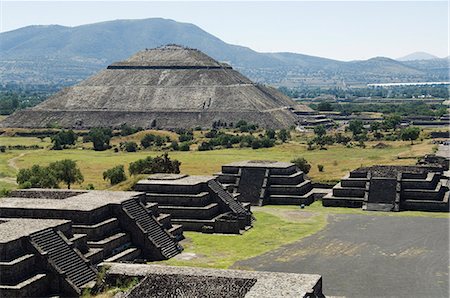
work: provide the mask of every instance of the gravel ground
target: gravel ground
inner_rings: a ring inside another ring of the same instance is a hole
[[[256,270],[299,273],[313,273],[322,275],[325,295],[355,297],[449,297],[449,220],[432,218],[375,216],[365,215],[330,215],[327,228],[310,237],[257,257],[236,263],[234,267],[252,268]]]

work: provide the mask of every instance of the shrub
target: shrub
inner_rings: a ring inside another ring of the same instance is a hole
[[[172,141],[171,146],[171,148],[175,151],[179,150],[179,143],[176,141]]]
[[[26,169],[20,169],[17,175],[17,183],[19,184],[19,188],[58,188],[59,182],[54,172],[49,170],[48,167],[43,167],[38,165],[34,165],[30,168]]]
[[[209,142],[202,142],[198,147],[198,151],[204,151],[213,150],[213,145]]]
[[[103,179],[105,180],[109,180],[112,186],[126,180],[127,179],[125,173],[124,167],[123,165],[119,165],[115,167],[114,167],[103,172]]]
[[[324,165],[319,164],[317,165],[318,169],[319,172],[323,172],[324,170]]]
[[[311,168],[311,166],[305,158],[299,157],[294,159],[290,161],[295,164],[303,173],[308,174]]]
[[[143,148],[147,148],[151,146],[155,140],[155,135],[151,134],[146,134],[141,140],[140,142]]]
[[[184,142],[179,145],[179,150],[182,151],[190,151],[190,144],[188,142]]]
[[[278,133],[277,135],[278,139],[282,141],[283,143],[287,141],[287,140],[291,138],[289,131],[285,129],[281,129]]]
[[[74,145],[77,139],[77,136],[72,129],[67,131],[63,130],[50,137],[53,144],[52,148],[50,149],[55,150],[61,150],[65,148],[70,145]]]
[[[95,186],[91,183],[89,183],[86,188],[86,190],[94,190],[95,188]]]
[[[110,142],[112,135],[112,130],[108,128],[93,128],[89,133],[89,140],[93,142],[93,146],[95,151],[102,151],[106,150],[110,148]]]
[[[153,158],[149,156],[148,158],[138,160],[134,162],[130,163],[129,170],[131,175],[141,174],[164,173],[180,173],[180,167],[181,163],[177,160],[171,160],[166,152],[163,155]]]
[[[138,147],[137,143],[133,142],[125,142],[123,145],[124,150],[127,152],[136,152],[138,148]]]

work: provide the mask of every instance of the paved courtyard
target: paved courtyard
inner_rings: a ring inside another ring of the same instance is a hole
[[[323,276],[325,295],[356,297],[448,297],[449,289],[449,220],[444,218],[433,218],[337,214],[329,215],[327,227],[319,233],[292,244],[284,246],[279,249],[254,258],[236,263],[235,266],[257,270],[302,273],[316,273]]]

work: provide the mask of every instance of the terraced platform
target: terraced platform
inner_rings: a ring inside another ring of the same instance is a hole
[[[229,191],[237,196],[241,202],[250,203],[258,206],[270,204],[277,205],[308,205],[321,195],[314,191],[310,180],[306,179],[304,173],[291,163],[271,161],[244,161],[227,164],[222,166],[222,172],[217,174],[218,180]]]
[[[437,167],[417,166],[376,166],[367,168],[361,168],[353,171],[340,180],[341,182],[334,186],[332,192],[322,198],[323,206],[362,208],[365,210],[382,211],[398,211],[405,210],[449,212],[449,178],[444,175],[444,170]]]
[[[238,234],[250,228],[252,223],[252,217],[249,204],[243,204],[228,192],[224,190],[222,185],[215,180],[213,176],[191,176],[176,174],[154,174],[145,179],[139,181],[135,186],[135,190],[147,193],[143,199],[143,203],[147,205],[157,203],[161,211],[170,214],[172,218],[172,222],[182,225],[184,230],[208,232],[209,233],[227,233]]]

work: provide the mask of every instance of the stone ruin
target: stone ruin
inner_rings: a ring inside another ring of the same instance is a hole
[[[242,119],[265,128],[287,128],[297,124],[298,116],[291,110],[312,110],[307,107],[299,104],[275,89],[253,82],[226,64],[218,62],[200,51],[175,45],[169,45],[139,52],[124,61],[113,63],[104,70],[74,86],[63,89],[35,107],[18,111],[1,122],[0,127],[25,127],[29,128],[48,127],[56,125],[63,128],[88,129],[94,127],[119,127],[123,124],[145,128],[156,128],[167,129],[196,127],[211,128],[213,124],[219,122],[231,126]]]
[[[283,297],[288,298],[300,297],[307,298],[313,297],[320,298],[325,297],[322,291],[322,279],[320,275],[256,271],[228,270],[152,265],[105,263],[104,266],[108,268],[106,272],[106,280],[114,284],[118,280],[126,278],[140,278],[140,282],[130,290],[119,296],[123,298],[158,297],[168,297],[229,298]]]
[[[184,230],[205,232],[210,233],[225,233],[238,234],[250,228],[252,224],[252,214],[250,210],[250,205],[237,201],[235,197],[223,189],[222,185],[216,181],[215,177],[211,176],[191,176],[179,174],[153,174],[146,179],[140,180],[134,187],[135,191],[145,192],[143,199],[143,204],[158,204],[160,211],[171,215],[172,222],[183,226]]]
[[[449,212],[449,178],[443,175],[443,168],[434,166],[375,166],[371,167],[364,167],[354,170],[340,180],[342,181],[334,186],[331,193],[322,198],[323,207],[344,207],[363,208],[363,210],[388,211],[414,210],[417,211],[432,211]]]
[[[157,203],[151,203],[144,206],[140,199],[146,194],[137,192],[77,191],[31,189],[13,191],[10,197],[0,199],[0,240],[0,269],[1,273],[0,284],[0,296],[22,297],[31,296],[43,296],[51,294],[78,296],[87,284],[95,280],[96,272],[94,266],[104,261],[113,262],[127,262],[168,259],[180,253],[183,249],[177,242],[183,238],[181,225],[171,225],[170,215],[159,212]],[[59,283],[51,282],[58,279]]]
[[[218,174],[218,181],[223,184],[226,189],[237,197],[239,201],[258,206],[269,204],[302,205],[300,204],[308,205],[314,202],[315,195],[311,181],[307,179],[303,172],[293,163],[270,161],[259,161],[244,161],[231,163],[222,166],[222,172]]]

